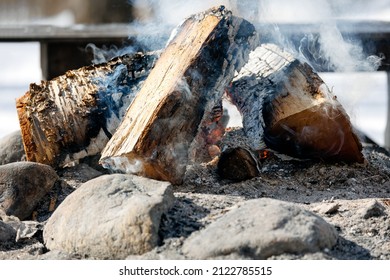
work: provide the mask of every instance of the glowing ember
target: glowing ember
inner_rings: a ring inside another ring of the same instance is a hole
[[[263,150],[259,150],[258,153],[260,161],[263,161],[272,156],[272,152],[268,151],[270,150],[265,150],[265,149]]]

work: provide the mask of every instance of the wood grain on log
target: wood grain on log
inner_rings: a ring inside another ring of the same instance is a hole
[[[275,151],[299,158],[317,158],[329,161],[358,162],[365,162],[361,152],[362,146],[352,127],[349,118],[344,109],[322,80],[308,64],[301,62],[289,53],[272,44],[264,44],[251,53],[249,61],[235,78],[228,91],[231,98],[243,115],[243,127],[250,141],[251,149],[258,150],[264,148],[264,144]]]
[[[183,24],[176,29],[176,35],[172,38],[145,82],[141,90],[129,108],[124,120],[103,151],[101,161],[104,167],[129,173],[136,173],[151,178],[169,181],[176,184],[180,184],[182,180],[188,160],[188,156],[190,145],[198,131],[199,126],[205,113],[211,111],[215,104],[219,102],[222,96],[224,89],[234,76],[234,71],[241,68],[247,59],[249,52],[257,40],[255,29],[249,22],[233,16],[221,6],[193,16],[185,20]]]
[[[43,163],[56,167],[63,167],[86,156],[99,154],[117,128],[128,106],[138,91],[142,83],[157,59],[158,53],[145,54],[137,53],[135,54],[122,56],[102,64],[89,66],[67,72],[63,75],[48,81],[42,81],[41,85],[31,84],[28,92],[17,100],[16,104],[27,160]]]

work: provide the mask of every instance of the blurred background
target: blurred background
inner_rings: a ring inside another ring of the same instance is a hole
[[[312,56],[322,56],[338,71],[321,71],[320,75],[337,96],[346,109],[354,125],[365,133],[380,145],[385,145],[385,133],[387,120],[389,77],[386,71],[378,71],[378,61],[385,61],[373,47],[367,49],[357,37],[340,36],[340,22],[348,22],[348,31],[355,28],[365,29],[367,22],[377,22],[387,35],[390,19],[390,0],[230,0],[222,1],[200,0],[196,1],[172,0],[132,0],[0,0],[0,138],[20,128],[15,107],[15,98],[22,96],[28,89],[30,83],[40,83],[41,79],[48,79],[61,74],[67,69],[72,69],[91,64],[101,53],[105,54],[110,50],[109,58],[125,51],[136,51],[135,45],[151,49],[162,47],[171,30],[187,16],[222,3],[236,14],[249,20],[261,28],[266,25],[271,35],[279,43],[301,56],[301,50],[289,43],[289,37],[281,31],[280,26],[290,24],[292,29],[308,25],[315,26],[307,31],[302,30],[302,42],[310,42],[311,32],[315,30],[318,49]],[[235,116],[230,123],[234,126],[240,124],[239,118]],[[272,25],[272,33],[268,28]]]

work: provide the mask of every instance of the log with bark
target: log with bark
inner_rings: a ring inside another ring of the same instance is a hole
[[[243,128],[249,141],[249,145],[252,150],[259,150],[267,147],[273,150],[296,158],[313,159],[319,159],[327,161],[355,162],[364,163],[364,158],[361,152],[362,146],[343,107],[321,79],[308,64],[300,61],[291,54],[272,44],[263,44],[250,54],[249,61],[236,76],[227,91],[232,101],[238,108],[243,116]]]
[[[69,71],[65,74],[49,81],[42,81],[39,85],[31,84],[28,92],[23,96],[17,99],[17,109],[27,160],[43,163],[56,167],[63,167],[69,165],[82,158],[100,153],[120,123],[128,106],[138,91],[142,83],[157,59],[159,52],[145,54],[139,53],[118,57],[106,63],[88,66]]]
[[[143,85],[141,90],[130,106],[122,123],[103,151],[100,161],[104,167],[128,173],[134,173],[156,179],[169,181],[175,184],[181,184],[187,166],[190,147],[197,133],[202,120],[220,101],[225,88],[231,81],[234,75],[234,71],[239,70],[247,60],[249,52],[257,42],[255,28],[249,22],[234,16],[222,6],[189,17],[180,25]]]

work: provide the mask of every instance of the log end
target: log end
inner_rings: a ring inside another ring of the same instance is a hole
[[[349,163],[357,162],[361,163],[365,162],[362,153],[362,146],[357,136],[354,132],[348,116],[340,105],[336,106],[327,102],[321,104],[302,111],[280,120],[273,125],[265,129],[264,134],[264,140],[268,147],[275,150],[297,158],[315,158],[327,161],[334,162],[339,161]]]
[[[53,165],[53,159],[54,155],[48,144],[45,136],[43,131],[34,129],[34,122],[32,119],[31,112],[28,107],[31,102],[32,97],[31,91],[27,91],[26,94],[16,99],[16,106],[22,138],[27,161],[37,162],[49,165]],[[40,86],[34,84],[30,85],[30,89],[36,88]],[[37,139],[42,141],[41,145],[37,145]]]
[[[29,122],[27,115],[27,111],[26,106],[29,99],[29,92],[26,93],[26,94],[16,99],[16,107],[20,126],[23,143],[24,148],[26,156],[27,161],[34,161],[33,158],[35,147],[31,132],[31,122]]]

